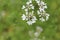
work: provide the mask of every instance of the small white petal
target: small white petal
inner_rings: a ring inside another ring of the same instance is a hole
[[[48,20],[50,15],[46,13],[46,20]]]
[[[46,16],[46,20],[50,19],[48,18],[50,17]]]
[[[33,16],[33,20],[37,20],[35,16]]]
[[[27,2],[25,3],[28,5],[31,3]]]
[[[25,9],[26,13],[28,10],[29,9]]]
[[[36,1],[38,0],[34,0]]]
[[[26,17],[23,13],[22,18],[23,21],[24,19],[25,21]]]
[[[40,2],[40,0],[34,0],[39,4]]]
[[[28,11],[26,11],[26,15],[28,15]]]
[[[38,7],[39,6],[42,4],[38,3]]]
[[[37,11],[38,15],[40,14],[39,10]]]
[[[47,8],[47,6],[44,6],[44,8]]]
[[[37,21],[32,21],[32,23],[35,23]]]
[[[44,8],[39,8],[40,10],[40,12],[44,12],[45,11]]]
[[[29,25],[32,25],[32,21],[27,21],[28,26]]]
[[[50,15],[46,13],[46,16],[50,16]]]
[[[28,16],[26,16],[26,20],[28,20]]]
[[[22,9],[24,9],[26,7],[23,5]]]
[[[33,9],[34,9],[34,6],[30,7]]]
[[[43,23],[45,20],[43,17],[39,19],[42,21]]]
[[[47,5],[42,1],[41,1],[41,5]]]
[[[32,16],[34,12],[35,11],[32,11]]]
[[[31,3],[30,6],[33,6]]]
[[[29,3],[32,3],[32,0],[29,0]]]

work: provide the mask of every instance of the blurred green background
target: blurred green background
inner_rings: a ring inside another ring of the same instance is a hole
[[[34,24],[30,26],[25,22],[27,21],[22,21],[21,17],[24,12],[23,11],[21,8],[23,7],[21,6],[26,4],[25,3],[29,0],[0,0],[0,40],[29,40],[30,38],[28,32],[28,31],[33,30],[35,30],[36,26],[41,26],[43,29],[43,33],[42,31],[41,36],[45,36],[45,39],[48,40],[60,40],[60,0],[44,0],[42,1],[46,2],[48,7],[46,11],[47,11],[48,14],[49,12],[50,16],[50,17],[48,21],[42,23],[41,21],[37,20],[38,21]]]

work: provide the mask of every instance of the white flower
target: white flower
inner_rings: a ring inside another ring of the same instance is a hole
[[[33,0],[28,0],[30,1],[26,2],[27,6],[28,5],[33,2],[31,1]]]
[[[29,25],[32,25],[32,21],[27,21],[28,26]]]
[[[49,18],[49,14],[48,14],[44,12],[45,13],[42,13],[38,14],[40,18],[38,19],[41,20],[43,22],[48,20]]]
[[[40,19],[43,23],[45,20],[42,16]]]
[[[40,8],[42,7],[39,8],[40,12],[44,12],[45,11],[44,8]]]
[[[39,3],[38,4],[40,12],[44,12],[45,10],[43,9],[47,8],[46,3],[45,4],[42,0],[41,2],[38,0],[35,1]]]
[[[26,11],[26,15],[28,15],[28,11]]]
[[[34,11],[30,12],[27,11],[27,8],[26,11],[26,15],[23,14],[22,19],[22,20],[26,20],[28,25],[31,25],[37,21],[35,20],[37,20],[35,16],[33,15]]]
[[[32,3],[32,0],[29,0],[29,3]]]
[[[33,4],[30,4],[30,6],[33,6]]]
[[[32,15],[34,12],[35,11],[32,11]]]
[[[46,20],[48,20],[50,15],[46,13]]]
[[[35,16],[33,16],[32,19],[31,19],[28,21],[26,22],[30,25],[31,25],[37,21],[35,20],[37,20]]]
[[[41,0],[41,5],[46,5],[46,3],[45,3],[42,1]]]
[[[41,3],[42,5],[46,5],[45,4],[42,0]]]
[[[41,20],[43,22],[48,20],[49,18],[49,14],[46,14],[45,10],[47,7],[46,3],[42,2],[44,1],[39,0],[35,0],[37,3],[39,7],[39,11],[38,9],[37,12],[40,18],[38,19]]]
[[[47,12],[46,15],[46,16],[50,16]]]
[[[32,3],[32,0],[28,0],[30,1],[26,2],[26,6],[23,5],[22,9],[25,9],[25,11],[28,11],[28,9],[34,9],[34,7]]]
[[[40,6],[41,4],[41,8],[46,9],[47,7],[46,2],[45,4],[42,0]]]
[[[34,15],[32,20],[37,20],[35,16]]]
[[[50,19],[48,18],[50,17],[46,16],[46,20]]]
[[[23,21],[24,19],[25,21],[26,17],[23,13],[22,18]]]
[[[45,8],[47,8],[47,6],[42,7]]]
[[[39,4],[40,2],[40,0],[34,0]]]
[[[32,6],[31,9],[34,9],[34,6]]]
[[[29,9],[25,9],[26,13],[28,10]]]
[[[22,9],[25,9],[25,6],[23,5]]]
[[[41,11],[37,10],[38,15],[41,13],[39,12]]]
[[[27,2],[25,3],[28,5],[31,3]]]

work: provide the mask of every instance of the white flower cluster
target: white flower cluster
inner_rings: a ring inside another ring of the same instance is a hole
[[[34,31],[29,31],[29,34],[31,38],[30,40],[42,40],[40,39],[39,38],[39,37],[41,33],[43,30],[41,27],[37,26],[36,29],[35,33]]]
[[[25,15],[24,13],[22,17],[23,19],[21,20],[27,20],[27,22],[30,26],[31,25],[36,22],[37,19],[36,18],[33,14],[34,13],[30,13]]]
[[[22,20],[26,20],[29,26],[30,25],[31,25],[36,22],[37,19],[34,15],[34,7],[32,1],[33,0],[28,0],[30,1],[26,2],[26,5],[23,5],[22,9],[25,9],[23,10],[27,13],[22,15]],[[44,1],[39,0],[35,0],[39,7],[39,9],[37,11],[38,17],[39,15],[39,20],[41,20],[43,22],[48,20],[49,18],[49,14],[46,13],[45,10],[47,8],[46,3],[42,2]]]
[[[30,1],[26,2],[26,5],[23,5],[22,9],[25,9],[26,12],[30,11],[28,10],[30,9],[34,9],[34,7],[32,3],[32,0],[28,0]]]
[[[29,0],[26,4],[26,6],[23,5],[22,9],[24,9],[26,13],[27,14],[23,14],[22,16],[22,20],[26,20],[29,25],[31,25],[36,22],[37,19],[36,18],[33,14],[34,14],[34,10],[33,12],[34,7],[32,3],[32,0]],[[30,11],[31,10],[33,11]]]
[[[46,13],[45,9],[47,9],[47,7],[46,3],[42,2],[44,1],[39,0],[35,0],[39,7],[39,11],[38,9],[37,12],[39,16],[39,20],[41,20],[43,22],[48,20],[49,18],[49,14]]]

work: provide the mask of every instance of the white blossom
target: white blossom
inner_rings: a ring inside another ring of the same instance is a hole
[[[45,8],[47,8],[47,6],[42,7]]]
[[[29,9],[25,9],[26,13],[28,10]]]
[[[39,4],[40,2],[40,0],[34,0]]]
[[[32,21],[27,21],[28,26],[29,25],[32,25]]]
[[[39,10],[37,10],[37,13],[38,15],[41,14]]]
[[[23,13],[22,18],[23,21],[24,19],[25,21],[26,17]]]
[[[35,16],[33,15],[34,11],[32,11],[32,12],[28,14],[27,12],[25,16],[23,13],[22,18],[22,20],[26,20],[28,25],[31,25],[37,21],[35,20],[37,20]]]
[[[22,9],[24,9],[26,7],[23,5]]]
[[[34,6],[30,7],[33,9],[34,9]]]
[[[46,8],[47,10],[47,6],[46,3],[42,2],[44,1],[39,0],[35,0],[39,7],[39,10],[37,10],[37,14],[39,15],[39,20],[43,22],[48,20],[49,18],[49,13],[48,15],[45,11]],[[44,19],[44,17],[45,17],[45,18]]]
[[[39,37],[39,33],[37,32],[35,32],[34,35],[35,37]]]
[[[50,15],[46,13],[46,20],[48,20]]]
[[[43,18],[38,19],[41,20],[43,22],[46,20],[42,17]]]
[[[29,3],[32,3],[32,0],[29,0]]]
[[[44,12],[45,11],[44,8],[40,8],[42,7],[39,8],[40,12]]]
[[[31,3],[27,2],[25,3],[28,5]]]
[[[28,25],[31,25],[37,21],[35,20],[37,20],[35,16],[33,16],[32,19],[31,19],[27,21]]]
[[[41,5],[45,5],[46,4],[42,1],[41,0]]]

